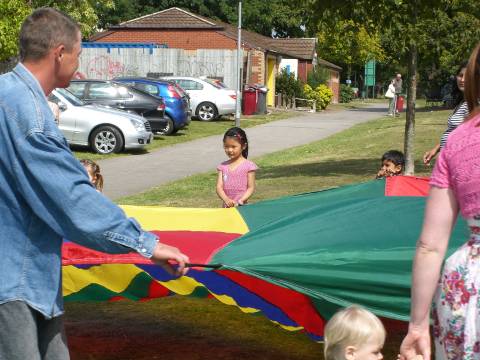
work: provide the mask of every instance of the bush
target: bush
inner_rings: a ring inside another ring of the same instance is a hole
[[[295,74],[292,72],[289,74],[286,69],[282,69],[280,73],[276,78],[276,93],[280,93],[288,98],[299,97],[299,98],[303,97],[303,85],[300,79],[295,79]]]
[[[341,84],[340,87],[340,100],[339,98],[340,103],[347,103],[351,102],[354,97],[354,92],[353,88],[347,85],[343,84]]]
[[[310,85],[306,84],[304,87],[304,93],[307,99],[313,100],[317,101],[316,102],[317,111],[319,109],[325,110],[331,102],[333,97],[333,91],[325,85],[319,85],[314,91]]]
[[[308,73],[307,78],[307,83],[312,89],[316,89],[319,86],[323,84],[327,85],[327,83],[330,79],[330,72],[328,69],[318,66],[316,66],[313,70]]]

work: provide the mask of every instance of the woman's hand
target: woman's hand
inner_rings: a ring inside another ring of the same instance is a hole
[[[426,329],[420,329],[411,327],[408,332],[401,345],[400,349],[400,353],[399,360],[410,360],[419,359],[420,357],[424,360],[430,360],[431,356],[431,343],[429,329],[427,325]]]
[[[423,157],[423,161],[425,165],[430,165],[431,160],[437,155],[440,150],[440,146],[438,143],[435,147],[425,153]]]

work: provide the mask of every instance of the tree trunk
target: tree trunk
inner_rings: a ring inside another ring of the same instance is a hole
[[[404,142],[405,166],[404,171],[405,175],[413,175],[415,170],[414,159],[415,122],[415,108],[416,98],[417,76],[417,47],[415,43],[410,46],[408,69],[408,78],[409,80],[407,94],[407,107]]]

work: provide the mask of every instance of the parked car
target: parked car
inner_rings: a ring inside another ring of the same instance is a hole
[[[88,105],[67,90],[63,89],[56,89],[49,95],[49,100],[57,104],[60,110],[59,128],[63,133],[69,144],[88,146],[94,151],[102,154],[117,153],[125,149],[139,149],[150,143],[153,138],[148,120],[135,114],[98,105]]]
[[[167,119],[168,125],[165,134],[169,134],[174,133],[188,125],[191,119],[191,113],[188,94],[185,93],[181,93],[175,82],[171,81],[139,77],[123,77],[121,78],[115,78],[114,81],[123,83],[154,96],[163,98],[165,105],[165,113],[164,117]]]
[[[100,104],[135,113],[148,119],[153,133],[165,134],[168,130],[168,120],[164,117],[165,107],[164,100],[144,92],[121,83],[111,81],[97,80],[72,80],[68,89],[73,94],[88,104]]]
[[[163,77],[164,80],[173,80],[183,89],[187,92],[190,97],[190,106],[193,114],[202,121],[208,121],[216,119],[221,115],[231,114],[235,112],[236,95],[233,90],[223,88],[217,84],[203,79],[192,77],[184,77],[171,76],[167,77]]]

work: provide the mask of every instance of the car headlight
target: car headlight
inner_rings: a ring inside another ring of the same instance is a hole
[[[130,121],[134,127],[137,131],[146,131],[145,125],[144,125],[143,121],[136,119],[134,119],[130,118]]]

